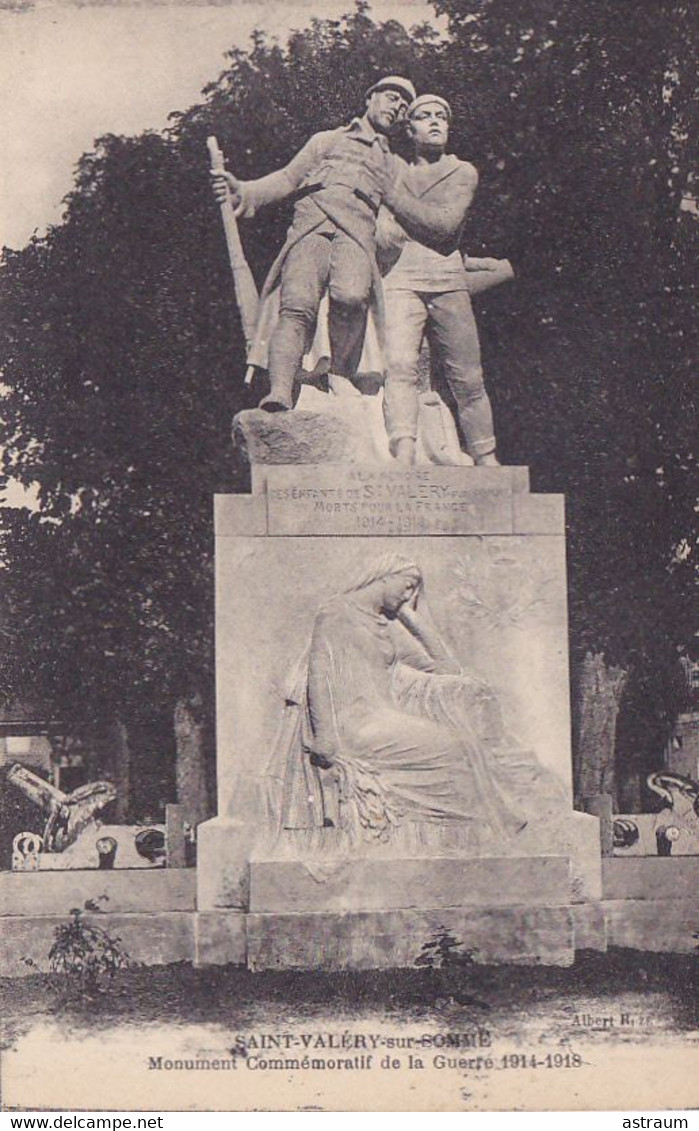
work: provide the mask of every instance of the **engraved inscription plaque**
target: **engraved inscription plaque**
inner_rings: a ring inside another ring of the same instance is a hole
[[[347,466],[339,476],[337,467],[307,466],[270,467],[265,470],[269,533],[275,535],[406,535],[507,534],[513,531],[513,476],[501,474],[503,469],[418,467],[410,470],[378,467],[366,468]]]

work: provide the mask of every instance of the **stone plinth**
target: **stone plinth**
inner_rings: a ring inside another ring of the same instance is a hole
[[[574,959],[574,928],[572,911],[567,907],[546,907],[518,908],[414,910],[373,912],[289,914],[251,914],[247,916],[247,941],[248,965],[254,970],[289,968],[326,970],[414,967],[423,946],[441,932],[448,931],[481,963],[571,965]]]
[[[565,857],[483,858],[474,859],[436,857],[416,859],[402,859],[254,860],[250,866],[250,912],[297,912],[388,910],[418,908],[536,906],[553,902],[565,904],[570,900],[569,860]]]
[[[258,426],[245,438],[252,463],[253,494],[216,497],[216,597],[218,817],[199,828],[198,908],[211,916],[198,950],[201,962],[226,960],[226,912],[233,914],[230,953],[239,953],[243,917],[247,961],[252,967],[322,965],[332,968],[411,963],[432,923],[445,915],[466,933],[484,961],[570,961],[574,944],[572,907],[601,897],[598,822],[572,810],[564,508],[562,497],[531,495],[526,468],[422,467],[403,469],[394,464],[327,463],[279,465],[279,448],[263,443]],[[514,855],[463,851],[373,858],[371,851],[338,856],[318,848],[308,857],[298,841],[286,840],[280,859],[271,835],[270,762],[287,706],[302,701],[309,642],[319,608],[352,587],[353,580],[389,551],[417,564],[438,632],[469,679],[494,693],[507,731],[558,780],[568,828],[565,843]],[[575,913],[583,936],[600,943],[604,934],[594,916]],[[302,447],[307,421],[295,424],[292,413],[279,424]],[[314,930],[323,956],[313,960]]]

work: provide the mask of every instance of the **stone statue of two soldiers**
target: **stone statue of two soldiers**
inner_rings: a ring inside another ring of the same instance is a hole
[[[253,181],[241,181],[228,171],[213,171],[214,190],[219,203],[231,199],[236,217],[252,217],[260,207],[294,197],[294,215],[285,243],[270,271],[261,294],[256,334],[249,353],[249,363],[269,371],[270,391],[259,406],[269,413],[292,409],[294,383],[314,337],[319,308],[326,292],[329,300],[330,390],[337,396],[357,395],[353,383],[359,368],[370,311],[383,349],[384,418],[392,455],[403,464],[415,463],[418,410],[418,358],[423,337],[429,328],[433,351],[455,402],[464,446],[476,464],[497,465],[492,411],[483,380],[478,339],[469,294],[512,275],[507,261],[463,259],[460,249],[463,226],[479,180],[474,166],[446,152],[452,113],[447,101],[434,93],[417,96],[411,81],[391,74],[366,91],[364,113],[344,126],[314,135],[285,168]],[[391,151],[389,138],[401,127],[406,128],[414,147],[414,159],[410,164]]]

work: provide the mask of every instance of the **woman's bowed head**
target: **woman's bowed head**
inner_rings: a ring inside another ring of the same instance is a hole
[[[459,674],[460,666],[450,653],[440,636],[425,596],[423,575],[417,564],[397,553],[389,552],[374,563],[373,567],[359,577],[348,593],[353,594],[355,604],[391,621],[398,620],[425,649],[434,665],[434,670],[443,674]]]
[[[381,558],[351,586],[348,592],[356,592],[365,591],[367,599],[376,601],[378,610],[393,619],[406,603],[412,603],[413,608],[416,607],[418,595],[423,587],[423,579],[419,567],[411,561],[395,553],[388,553]]]

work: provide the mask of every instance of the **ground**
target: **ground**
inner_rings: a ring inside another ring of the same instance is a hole
[[[331,1057],[361,1054],[368,1039],[377,1054],[363,1078],[396,1091],[386,1108],[406,1089],[417,1109],[551,1106],[577,1108],[595,1104],[590,1089],[597,1082],[608,1107],[696,1107],[699,1091],[694,1072],[681,1067],[687,1054],[695,1061],[699,1039],[699,961],[693,956],[660,955],[618,950],[606,954],[582,953],[573,967],[476,967],[457,961],[442,968],[329,974],[289,972],[253,974],[235,966],[195,969],[189,964],[127,970],[97,991],[83,993],[55,978],[42,974],[0,983],[4,1052],[5,1104],[12,1107],[55,1106],[118,1108],[114,1089],[91,1095],[85,1064],[122,1065],[129,1079],[129,1108],[159,1109],[276,1107],[269,1091],[250,1091],[270,1080],[279,1106],[338,1106],[329,1076],[290,1066],[284,1057]],[[186,1071],[200,1057],[237,1058],[235,1066],[254,1071],[228,1072],[225,1096],[215,1099],[224,1083],[221,1072]],[[74,1083],[48,1084],[35,1066],[46,1059],[46,1048]],[[379,1072],[381,1058],[398,1049],[401,1072]],[[410,1073],[406,1048],[421,1056],[424,1070]],[[424,1088],[439,1068],[439,1104]],[[607,1092],[635,1077],[633,1093]],[[653,1072],[640,1072],[643,1056],[652,1055]],[[493,1057],[492,1065],[475,1061],[476,1055]],[[355,1093],[358,1111],[370,1102]],[[345,1033],[347,1044],[339,1053],[335,1044]],[[265,1071],[276,1056],[276,1068],[290,1071]]]

